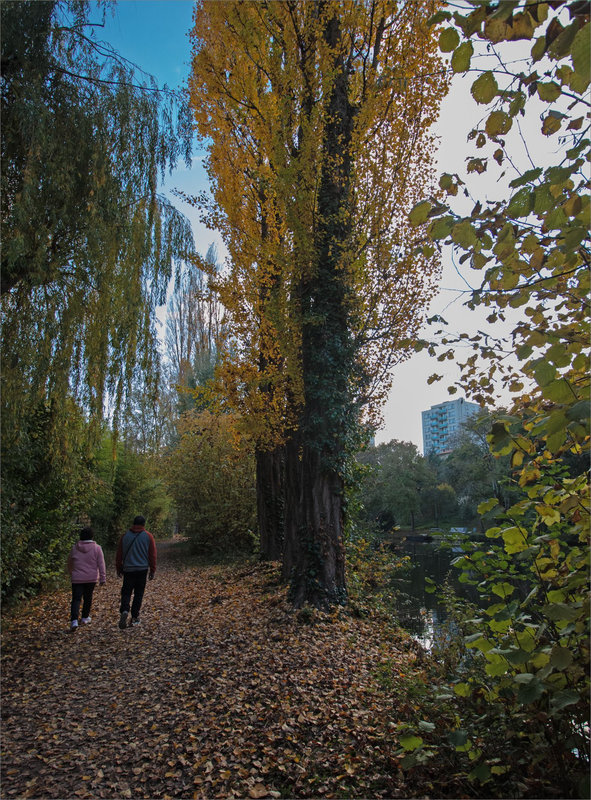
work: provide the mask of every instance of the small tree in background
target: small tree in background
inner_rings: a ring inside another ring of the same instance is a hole
[[[213,379],[215,368],[227,337],[226,313],[213,285],[220,269],[216,247],[211,244],[203,260],[196,257],[190,260],[181,279],[177,284],[168,305],[165,340],[168,379],[175,387],[177,395],[178,413],[188,410],[198,402],[194,389],[206,387]]]
[[[134,516],[141,513],[146,519],[148,529],[157,537],[167,537],[173,532],[174,520],[172,499],[163,480],[158,456],[154,454],[138,453],[122,442],[114,443],[110,432],[103,436],[102,442],[94,461],[93,475],[96,487],[94,498],[88,512],[98,540],[107,545],[114,545],[122,533],[129,527]]]
[[[424,519],[428,495],[436,489],[437,477],[427,461],[420,455],[416,446],[410,443],[395,440],[365,450],[358,457],[359,462],[371,468],[362,480],[361,497],[365,519],[374,523],[384,532],[388,532],[395,526],[409,527],[414,531],[416,523]]]

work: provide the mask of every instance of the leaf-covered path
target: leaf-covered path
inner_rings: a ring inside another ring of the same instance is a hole
[[[147,585],[141,626],[123,631],[117,628],[120,584],[111,567],[107,588],[95,590],[91,624],[75,633],[68,631],[69,592],[61,591],[38,598],[4,617],[2,659],[2,796],[24,798],[394,797],[412,797],[397,767],[394,696],[382,690],[375,677],[381,666],[412,672],[414,655],[408,641],[382,629],[379,624],[342,615],[313,617],[305,623],[286,606],[273,566],[246,566],[240,569],[185,566],[173,557],[175,545],[159,545],[160,560],[156,579]]]

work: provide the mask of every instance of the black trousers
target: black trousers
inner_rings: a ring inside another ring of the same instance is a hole
[[[89,617],[91,608],[93,593],[96,583],[77,583],[72,585],[71,618],[72,621],[78,619],[81,599],[83,599],[82,614],[83,619]]]
[[[131,597],[133,593],[133,602],[131,605],[131,610],[132,618],[138,618],[146,585],[148,570],[133,572],[124,572],[123,577],[123,584],[121,592],[121,598],[120,613],[128,612],[130,608]]]

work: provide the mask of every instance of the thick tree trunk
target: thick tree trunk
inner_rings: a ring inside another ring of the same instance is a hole
[[[271,451],[256,451],[256,480],[258,525],[260,540],[261,559],[268,561],[275,561],[280,560],[283,554],[284,532],[284,447],[278,447]]]
[[[286,533],[283,566],[283,578],[290,583],[289,599],[296,608],[308,604],[318,608],[325,609],[346,602],[345,567],[343,532],[342,480],[335,471],[323,468],[321,455],[316,448],[305,445],[301,448],[292,440],[287,447],[286,469],[287,505],[290,511],[286,519]]]
[[[286,473],[287,493],[286,538],[283,568],[284,577],[290,581],[290,599],[297,608],[307,603],[319,608],[326,608],[346,601],[345,564],[343,540],[344,518],[343,506],[344,494],[343,471],[347,453],[347,442],[355,416],[350,390],[354,361],[350,330],[350,316],[348,292],[347,248],[350,244],[352,207],[350,193],[351,156],[350,149],[354,115],[348,96],[348,71],[340,44],[341,31],[337,12],[326,24],[325,40],[335,51],[335,75],[328,106],[323,151],[322,172],[318,195],[319,225],[316,242],[317,263],[313,273],[301,285],[302,321],[302,372],[304,391],[304,404],[298,435],[289,443]]]

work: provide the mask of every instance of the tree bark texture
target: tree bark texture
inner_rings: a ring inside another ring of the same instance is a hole
[[[284,447],[278,447],[271,451],[256,451],[256,475],[257,513],[261,555],[262,560],[269,561],[275,561],[280,560],[283,554],[284,532],[284,513],[285,509],[284,494]]]
[[[342,480],[336,472],[324,469],[321,463],[321,456],[316,448],[307,446],[299,447],[296,441],[292,440],[287,444],[286,463],[286,505],[289,510],[285,522],[285,545],[283,563],[283,578],[290,583],[289,600],[297,608],[307,604],[323,609],[346,602],[345,571],[345,560],[343,538]]]

